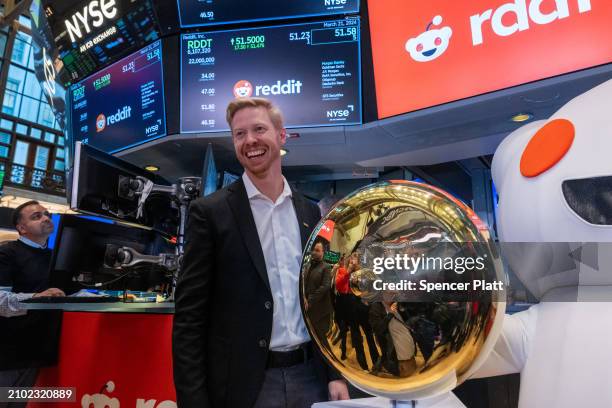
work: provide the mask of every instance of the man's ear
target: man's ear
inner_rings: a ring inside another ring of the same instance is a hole
[[[286,139],[287,133],[285,128],[282,128],[280,131],[280,136],[281,146],[284,146],[286,142]]]

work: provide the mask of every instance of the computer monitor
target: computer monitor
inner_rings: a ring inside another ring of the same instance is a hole
[[[106,218],[66,214],[61,216],[56,226],[56,237],[49,269],[51,286],[60,288],[69,294],[85,288],[147,290],[171,281],[171,274],[156,265],[141,265],[130,270],[114,269],[104,265],[108,245],[127,246],[143,254],[152,255],[174,252],[174,246],[165,235],[149,228],[128,225]]]
[[[139,218],[137,213],[139,203],[138,196],[126,194],[125,190],[120,185],[126,186],[124,181],[140,177],[159,185],[171,186],[169,182],[155,174],[80,142],[76,142],[75,147],[73,166],[69,174],[68,199],[71,209],[84,213],[112,218],[126,222],[134,223],[155,228],[168,233],[175,233],[177,222],[177,210],[172,208],[171,199],[168,194],[150,194]]]

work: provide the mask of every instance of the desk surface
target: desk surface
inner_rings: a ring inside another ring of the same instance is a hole
[[[153,302],[139,303],[134,303],[117,302],[113,303],[21,303],[27,310],[46,310],[57,309],[69,311],[114,312],[139,313],[153,313],[166,314],[174,313],[174,302],[169,302],[157,303]]]

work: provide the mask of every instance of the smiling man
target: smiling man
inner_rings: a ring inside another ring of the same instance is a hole
[[[313,348],[300,311],[298,284],[302,250],[312,230],[321,217],[317,207],[291,188],[282,174],[280,150],[286,139],[281,112],[267,100],[258,98],[238,98],[228,105],[227,114],[237,158],[245,170],[242,178],[226,188],[192,202],[186,233],[186,249],[176,292],[176,304],[173,333],[174,377],[179,407],[274,408],[308,408],[315,402],[348,398],[347,384],[328,368]]]

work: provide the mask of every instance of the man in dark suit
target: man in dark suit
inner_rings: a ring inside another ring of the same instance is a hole
[[[304,281],[306,300],[305,305],[308,318],[311,322],[318,337],[324,345],[328,345],[328,343],[326,335],[330,327],[332,313],[331,296],[331,275],[330,266],[323,261],[324,249],[322,242],[318,242],[312,247],[310,263]]]
[[[229,104],[227,114],[237,158],[245,169],[242,178],[229,186],[191,204],[186,234],[186,245],[181,274],[177,283],[173,338],[174,377],[179,407],[193,408],[261,408],[310,407],[312,403],[323,400],[348,398],[346,383],[330,372],[313,349],[300,312],[298,284],[302,249],[320,217],[319,209],[290,187],[281,172],[280,149],[287,139],[280,111],[267,100],[258,98],[239,98]]]

